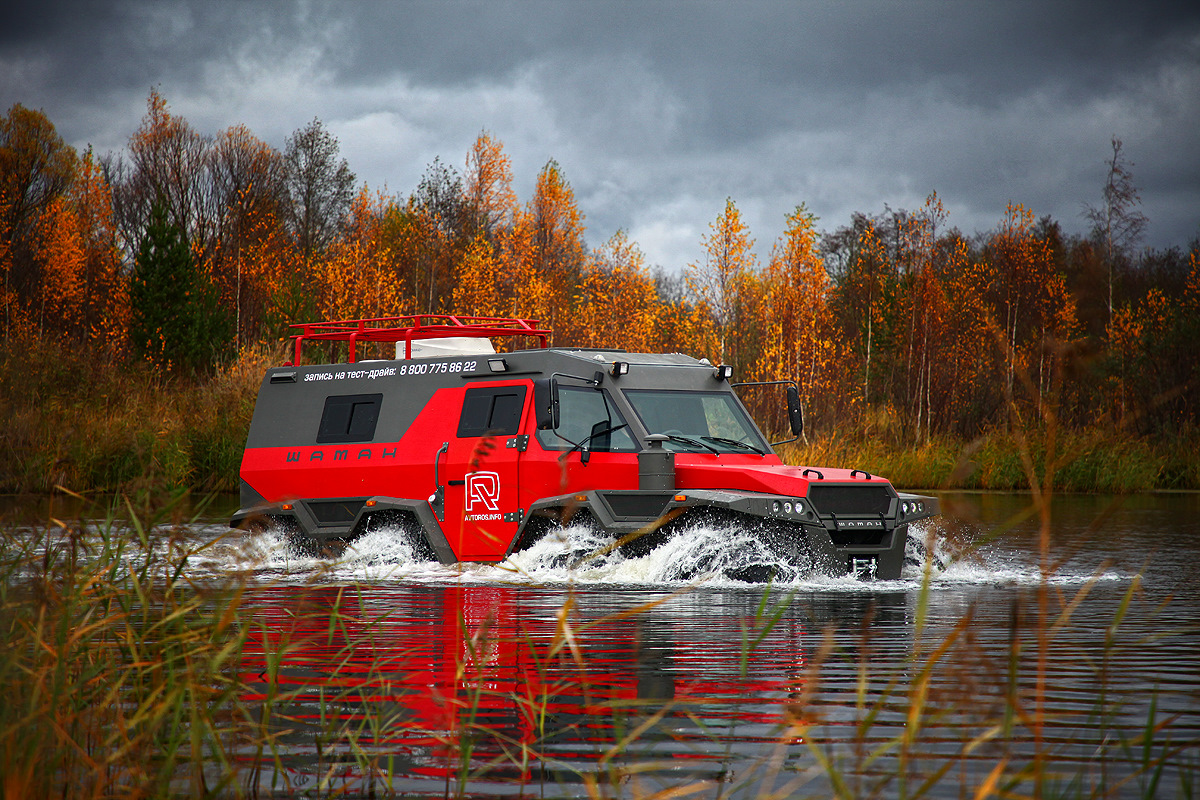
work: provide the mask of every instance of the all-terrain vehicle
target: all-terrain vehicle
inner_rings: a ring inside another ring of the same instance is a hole
[[[661,545],[682,529],[699,524],[727,525],[749,533],[770,557],[733,577],[759,581],[778,562],[829,574],[898,579],[904,563],[908,524],[939,513],[936,498],[897,493],[887,480],[861,470],[787,466],[775,453],[737,394],[730,367],[683,355],[548,346],[551,333],[534,320],[421,315],[298,325],[292,362],[268,371],[261,385],[241,467],[241,506],[230,525],[274,524],[314,550],[335,550],[366,531],[387,527],[403,531],[418,555],[443,562],[499,562],[562,526],[586,524],[607,539],[607,549],[637,556]],[[337,343],[347,363],[303,365],[302,346],[316,342]],[[396,343],[394,360],[356,360],[359,343]],[[799,436],[803,423],[798,392],[793,382],[784,382],[792,435]],[[496,352],[493,338],[512,346],[533,339],[535,348]]]

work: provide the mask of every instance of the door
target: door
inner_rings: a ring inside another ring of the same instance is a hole
[[[447,456],[446,516],[442,529],[459,560],[496,561],[502,559],[520,524],[522,512],[518,504],[519,461],[528,444],[528,437],[521,435],[529,384],[474,386],[466,389],[455,438],[450,442]]]

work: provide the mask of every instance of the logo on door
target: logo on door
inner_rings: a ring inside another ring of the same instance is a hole
[[[465,509],[467,513],[488,511],[493,512],[499,511],[500,482],[498,473],[487,471],[468,473],[466,477],[466,500]]]

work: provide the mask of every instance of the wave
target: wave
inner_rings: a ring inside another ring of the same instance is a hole
[[[222,537],[192,558],[193,566],[214,573],[236,572],[275,582],[367,582],[396,581],[442,583],[448,581],[556,586],[663,587],[700,586],[732,588],[763,584],[828,591],[897,591],[919,587],[928,569],[933,588],[972,585],[1036,585],[1042,581],[1041,570],[1029,554],[1009,551],[995,544],[979,549],[950,540],[937,529],[915,525],[910,528],[907,563],[899,581],[862,581],[849,576],[832,576],[791,564],[772,553],[769,546],[747,529],[702,525],[680,531],[646,555],[628,556],[607,548],[608,541],[583,524],[555,530],[530,547],[499,563],[442,565],[419,558],[402,530],[385,528],[361,535],[337,558],[319,558],[294,547],[283,533],[276,530]],[[1048,577],[1051,584],[1081,584],[1094,580],[1125,580],[1133,577],[1112,569],[1097,572],[1065,569]]]

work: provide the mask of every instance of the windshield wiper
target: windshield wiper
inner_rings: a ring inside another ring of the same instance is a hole
[[[670,440],[694,446],[703,448],[715,454],[720,454],[720,451],[704,442],[694,438],[678,434],[668,434],[664,433]]]
[[[744,449],[762,455],[763,451],[745,442],[722,437],[708,436],[703,436],[702,439],[733,447]]]
[[[620,430],[629,426],[627,422],[614,427],[610,426],[603,429],[594,431],[576,443],[558,458],[561,461],[565,460],[572,453],[579,449],[583,448],[594,439]]]

